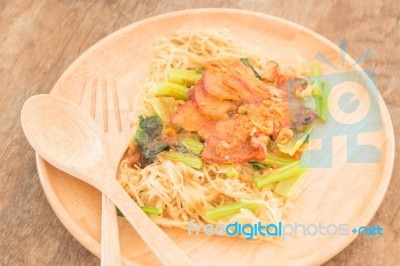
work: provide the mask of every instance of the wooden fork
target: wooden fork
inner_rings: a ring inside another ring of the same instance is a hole
[[[87,109],[99,125],[103,131],[107,147],[107,154],[108,162],[113,169],[117,169],[121,158],[128,147],[130,135],[130,129],[128,121],[129,111],[128,103],[120,88],[117,88],[117,83],[115,79],[94,79],[86,84],[81,106]],[[101,265],[121,265],[121,259],[117,218],[116,209],[113,203],[103,194],[102,197],[102,217],[101,240]]]

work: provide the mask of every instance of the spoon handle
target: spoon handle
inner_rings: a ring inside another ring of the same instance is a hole
[[[193,263],[179,247],[147,216],[115,179],[111,178],[104,178],[100,180],[97,178],[98,174],[102,174],[102,176],[114,176],[114,171],[110,168],[106,168],[105,173],[96,173],[92,172],[96,178],[87,178],[86,182],[90,183],[100,190],[117,206],[137,232],[151,249],[153,250],[156,255],[164,265],[194,265]],[[98,172],[102,168],[97,168]],[[95,181],[93,182],[87,182],[89,181]]]

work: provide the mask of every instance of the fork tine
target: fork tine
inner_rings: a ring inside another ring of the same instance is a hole
[[[118,86],[118,81],[115,82],[116,90],[116,96],[119,108],[118,107],[119,113],[119,119],[121,123],[120,122],[121,125],[120,132],[129,132],[130,130],[130,124],[128,123],[130,110],[125,91],[124,92],[123,86]]]
[[[108,111],[108,132],[116,131],[120,132],[121,125],[120,116],[119,118],[118,100],[116,97],[116,89],[115,80],[113,79],[108,79],[107,82],[107,106],[105,107]]]
[[[103,89],[105,92],[105,86],[103,86],[103,84],[102,80],[98,79],[94,79],[92,82],[93,89],[94,93],[94,96],[92,96],[94,100],[94,106],[95,112],[94,118],[100,128],[104,133],[105,131],[105,125],[106,127],[105,119],[107,119],[107,110],[104,110],[103,106],[103,102],[106,102],[107,100],[103,93]]]
[[[85,84],[83,93],[80,106],[86,110],[88,114],[90,114],[93,119],[94,117],[94,106],[93,91],[92,82],[86,81]]]

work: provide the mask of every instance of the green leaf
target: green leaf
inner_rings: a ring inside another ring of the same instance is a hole
[[[166,142],[160,141],[158,142],[152,143],[145,148],[142,154],[142,155],[146,160],[147,164],[153,163],[157,158],[157,154],[165,150],[169,150],[170,148],[169,144]]]
[[[258,162],[250,162],[250,163],[253,167],[254,168],[257,170],[262,170],[266,168],[266,165],[263,164]]]
[[[299,132],[295,132],[295,134],[291,139],[290,141],[284,144],[277,144],[278,147],[280,152],[287,154],[291,156],[293,156],[301,145],[308,139],[312,129],[312,125],[306,125],[304,131]]]
[[[250,63],[248,58],[240,58],[240,61],[246,66],[252,69],[252,70],[257,78],[261,80],[262,79],[260,75],[259,74]]]
[[[142,152],[146,147],[148,145],[155,139],[159,138],[161,135],[161,131],[162,133],[163,126],[162,122],[158,116],[154,115],[155,116],[149,116],[145,118],[142,116],[139,117],[139,123],[134,138],[138,148]]]

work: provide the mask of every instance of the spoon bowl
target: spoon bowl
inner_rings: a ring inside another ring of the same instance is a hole
[[[105,143],[94,120],[79,108],[63,98],[45,95],[37,95],[28,99],[24,105],[21,112],[21,121],[24,132],[32,132],[26,135],[29,142],[40,155],[49,162],[60,169],[66,167],[71,168],[82,169],[94,166],[104,160],[105,148]],[[62,165],[57,164],[61,161]]]

